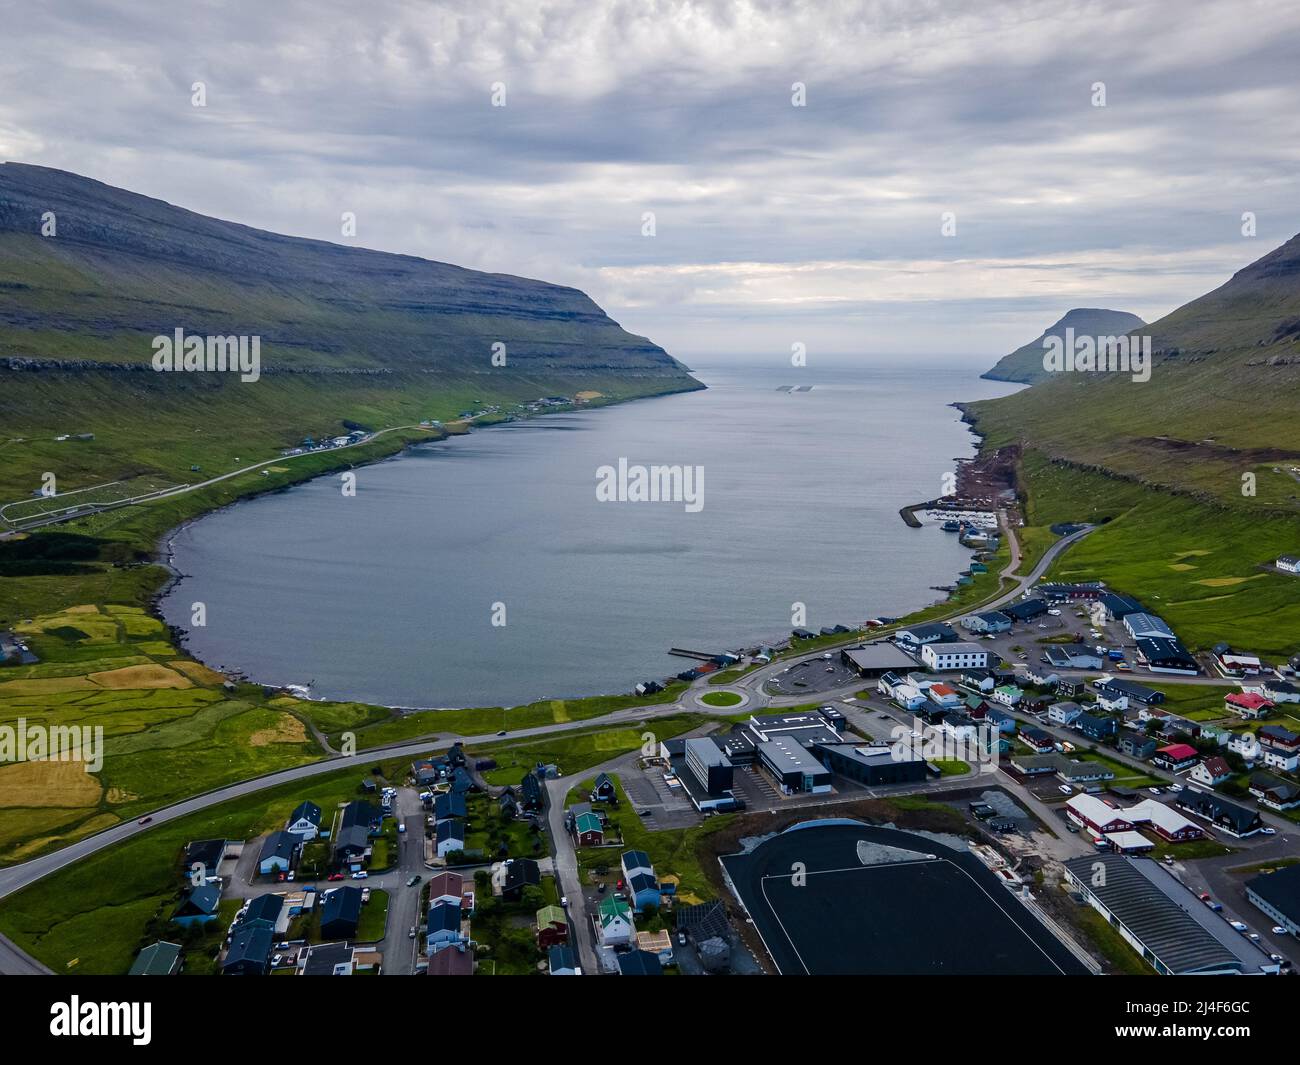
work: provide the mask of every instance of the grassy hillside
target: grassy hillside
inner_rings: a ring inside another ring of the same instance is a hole
[[[1154,487],[1170,488],[1230,504],[1300,514],[1300,481],[1287,469],[1300,461],[1300,307],[1300,240],[1299,236],[1234,275],[1230,282],[1139,331],[1151,335],[1155,360],[1149,382],[1133,381],[1129,375],[1062,373],[1008,398],[971,404],[969,409],[992,446],[1019,441],[1049,456],[1126,475]],[[1256,495],[1242,496],[1243,474],[1255,474]]]
[[[1077,308],[1069,311],[1037,338],[1004,357],[991,369],[981,376],[988,379],[1032,383],[1046,379],[1049,375],[1043,368],[1044,340],[1049,337],[1064,337],[1066,329],[1072,329],[1075,336],[1122,336],[1144,325],[1142,319],[1128,312],[1091,308]]]

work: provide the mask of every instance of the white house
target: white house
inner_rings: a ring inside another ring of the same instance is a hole
[[[1064,726],[1069,726],[1083,713],[1082,708],[1075,702],[1065,701],[1053,704],[1048,710],[1048,718],[1051,722]]]
[[[436,830],[436,852],[438,856],[445,858],[450,852],[463,851],[465,847],[464,830],[461,822],[455,819],[447,819],[437,823]]]
[[[635,929],[631,909],[627,902],[611,897],[601,900],[598,915],[600,930],[600,938],[602,945],[611,947],[629,944],[635,934]]]
[[[320,807],[313,803],[304,801],[290,814],[285,830],[305,841],[314,840],[319,834],[320,825],[322,820],[322,812]]]
[[[270,834],[264,842],[259,858],[259,872],[265,876],[275,872],[288,872],[301,842],[298,837],[286,831],[278,831]]]
[[[1189,779],[1208,787],[1214,787],[1230,779],[1232,775],[1231,769],[1223,758],[1214,756],[1203,760],[1194,767],[1189,775]]]
[[[1254,762],[1259,758],[1260,747],[1252,733],[1248,733],[1235,734],[1228,740],[1227,745],[1228,750],[1239,755],[1247,762]]]
[[[1281,556],[1276,561],[1276,565],[1279,570],[1295,574],[1300,574],[1300,557],[1294,556]]]
[[[917,709],[926,702],[926,696],[916,685],[906,684],[900,684],[895,687],[892,696],[894,702],[903,709],[911,711]]]
[[[1008,707],[1014,707],[1020,702],[1023,695],[1022,689],[1014,685],[1004,685],[995,688],[992,694],[993,700]]]
[[[921,648],[921,659],[926,666],[935,671],[948,671],[975,668],[986,668],[989,661],[989,652],[974,643],[937,641],[923,644]]]
[[[1300,703],[1300,687],[1291,682],[1275,679],[1267,679],[1262,686],[1262,694],[1275,704],[1284,703]]]

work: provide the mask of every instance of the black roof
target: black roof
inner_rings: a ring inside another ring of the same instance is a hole
[[[263,967],[267,965],[273,941],[273,931],[262,923],[250,926],[242,927],[234,933],[222,968],[242,963],[249,963]]]
[[[1300,923],[1300,866],[1294,865],[1276,869],[1273,873],[1258,875],[1246,883],[1247,890],[1254,893],[1275,909],[1282,913],[1293,923]]]
[[[718,900],[705,903],[678,907],[676,911],[676,927],[687,932],[693,940],[700,941],[715,937],[727,938],[730,926],[723,903]]]
[[[322,896],[321,915],[322,926],[341,921],[355,925],[359,920],[362,903],[362,890],[350,885],[346,885],[323,892]]]
[[[268,893],[255,898],[249,903],[246,913],[239,924],[248,925],[256,921],[266,921],[273,927],[278,919],[284,904],[283,896]]]
[[[326,943],[313,946],[308,953],[303,970],[304,975],[334,975],[337,966],[351,965],[353,952],[352,946],[345,943]]]
[[[1047,611],[1048,605],[1045,600],[1038,598],[1030,598],[1002,608],[1001,611],[1016,620],[1024,620],[1028,618],[1038,616]]]
[[[319,806],[309,801],[304,801],[293,810],[286,823],[291,824],[300,820],[307,820],[317,827],[322,823],[322,811]]]
[[[540,885],[540,869],[538,863],[531,859],[515,859],[506,868],[506,875],[504,883],[504,889],[509,890],[522,887],[526,885]]]
[[[560,969],[576,969],[577,965],[573,949],[565,945],[556,945],[550,948],[548,954],[549,969],[553,971]]]
[[[264,842],[260,854],[259,861],[264,862],[272,858],[280,858],[288,861],[292,859],[300,842],[300,836],[281,830],[270,834]]]
[[[355,800],[345,805],[341,819],[340,828],[344,829],[359,825],[369,828],[382,820],[382,816],[379,810],[370,804],[360,800]]]
[[[199,862],[206,867],[214,869],[220,861],[226,848],[226,841],[222,839],[213,839],[187,843],[185,851],[185,863],[188,868]]]
[[[662,975],[662,966],[657,956],[645,951],[637,950],[626,954],[618,955],[618,962],[620,975]]]
[[[1230,802],[1217,795],[1185,788],[1175,798],[1175,804],[1213,822],[1225,823],[1239,833],[1251,829],[1259,820],[1259,815],[1254,811]]]

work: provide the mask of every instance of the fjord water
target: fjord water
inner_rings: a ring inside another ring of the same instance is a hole
[[[188,629],[192,602],[207,604],[207,626],[190,630],[188,648],[201,660],[269,684],[311,683],[314,696],[406,706],[494,705],[628,690],[638,681],[676,673],[691,663],[666,653],[673,646],[712,651],[782,638],[791,630],[792,604],[804,603],[809,628],[906,613],[943,597],[929,586],[951,584],[971,555],[937,527],[908,528],[898,508],[937,496],[955,457],[974,454],[975,441],[949,402],[1008,394],[1019,386],[979,380],[971,366],[915,363],[855,369],[696,368],[709,390],[512,423],[414,449],[399,457],[357,470],[356,496],[343,496],[337,475],[232,506],[187,526],[173,539],[174,565],[183,576],[163,601],[166,620]],[[703,466],[704,508],[691,514],[681,502],[598,502],[596,470],[627,463]]]

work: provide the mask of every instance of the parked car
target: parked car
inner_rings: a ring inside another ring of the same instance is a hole
[[[1238,932],[1246,932],[1249,927],[1242,922],[1235,920],[1229,922],[1231,927]]]
[[[368,878],[368,871],[364,870],[360,870],[352,873],[352,879],[356,880]]]
[[[329,874],[326,880],[332,882],[337,881],[341,881],[345,879],[345,875],[340,872]]]
[[[277,954],[272,957],[271,962],[271,967],[276,967],[280,965],[284,958],[283,954]]]
[[[1071,786],[1066,784],[1062,784],[1058,786],[1058,790],[1062,793],[1068,795],[1073,795],[1073,790]]]
[[[1158,795],[1162,794],[1162,789],[1158,787],[1153,786],[1148,788],[1149,792],[1154,795]]]
[[[407,887],[414,886],[422,881],[422,875],[417,874],[410,877],[406,882]]]
[[[413,925],[408,932],[408,938],[413,939],[417,936],[417,928]]]
[[[1276,925],[1271,928],[1271,932],[1276,935],[1284,935],[1289,934],[1288,929],[1280,925]]]
[[[1267,835],[1272,835],[1276,834],[1276,829],[1270,826],[1266,826],[1261,829],[1262,834]]]
[[[1212,898],[1208,892],[1202,892],[1198,894],[1198,897],[1201,901],[1206,902]]]

